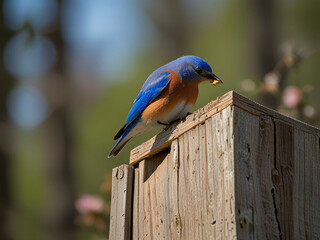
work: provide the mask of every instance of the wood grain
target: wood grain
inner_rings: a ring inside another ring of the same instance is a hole
[[[158,163],[158,167],[154,168],[155,164],[153,163],[149,166],[149,160],[144,160],[139,163],[139,208],[138,217],[134,217],[133,225],[138,224],[138,234],[136,239],[179,239],[180,231],[180,225],[178,203],[177,195],[178,191],[177,186],[178,150],[177,139],[173,143],[170,154],[161,154],[155,158]],[[146,177],[149,172],[152,172],[152,176]]]
[[[234,110],[234,151],[235,156],[234,161],[235,166],[234,167],[235,183],[237,187],[235,187],[236,210],[237,232],[238,239],[255,239],[256,233],[256,228],[254,221],[258,224],[261,219],[255,217],[254,200],[255,196],[254,187],[254,176],[253,159],[257,158],[258,139],[259,129],[259,117],[252,115],[240,110],[239,108],[235,107]]]
[[[230,106],[207,120],[204,125],[199,125],[186,133],[179,137],[180,166],[179,171],[179,209],[181,217],[181,227],[182,225],[181,239],[234,239],[236,235],[234,199],[233,155],[233,141],[231,128],[232,124],[232,107]]]
[[[293,225],[289,232],[284,226],[281,226],[283,230],[284,234],[291,234],[296,239],[320,239],[320,166],[319,137],[304,131],[293,129],[294,142],[293,153],[294,157],[292,165],[294,168],[292,172],[290,172],[290,179],[292,179],[292,211]],[[285,216],[281,216],[282,219],[287,220],[287,216],[292,214],[281,211]],[[280,200],[285,202],[288,201],[285,194],[285,198]],[[284,221],[283,225],[287,224],[289,223]]]
[[[139,172],[139,168],[135,168],[134,171],[134,183],[133,196],[132,215],[132,240],[139,239],[139,181],[140,183],[139,176],[140,178]]]
[[[132,205],[133,173],[133,167],[128,165],[122,165],[113,169],[112,174],[112,189],[111,202],[110,223],[109,240],[125,240],[130,239],[131,235],[131,221]]]
[[[272,175],[274,164],[274,124],[270,117],[261,115],[260,117],[248,113],[237,107],[234,107],[234,144],[235,154],[234,158],[235,166],[235,202],[237,225],[237,235],[239,239],[279,239],[279,231],[277,217],[275,213],[274,200],[273,192],[274,188],[272,181]]]
[[[295,167],[294,164],[294,128],[291,126],[281,121],[275,120],[275,136],[276,156],[274,169],[279,177],[274,183],[275,185],[275,201],[277,212],[277,217],[279,221],[281,237],[288,239],[293,239],[294,234],[293,233],[293,204],[294,200],[293,189],[293,175]]]
[[[257,140],[256,144],[251,144],[250,151],[253,151],[255,155],[252,156],[251,160],[253,171],[254,212],[254,218],[255,220],[254,225],[256,229],[256,233],[255,237],[258,239],[278,239],[280,235],[277,218],[275,213],[274,196],[274,186],[272,180],[272,174],[274,169],[275,153],[274,133],[275,135],[274,123],[271,117],[262,115],[259,118],[258,140]]]

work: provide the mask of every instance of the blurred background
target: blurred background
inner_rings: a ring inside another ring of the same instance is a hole
[[[320,127],[320,90],[320,6],[319,1],[283,0],[210,1],[172,0],[157,1],[119,0],[1,0],[0,38],[0,239],[34,240],[41,239],[105,239],[108,233],[112,168],[129,161],[129,150],[147,140],[159,130],[134,138],[116,158],[107,159],[107,155],[114,144],[113,138],[118,129],[122,127],[127,114],[145,79],[156,68],[182,55],[197,55],[208,61],[224,84],[214,87],[205,83],[200,86],[200,94],[195,109],[199,108],[230,90],[234,90],[269,107],[316,126]]]

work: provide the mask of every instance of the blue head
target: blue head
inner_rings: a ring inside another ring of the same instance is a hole
[[[177,59],[173,61],[168,64],[172,70],[174,70],[178,72],[184,81],[197,81],[201,82],[206,80],[210,81],[215,85],[223,82],[217,76],[212,73],[212,70],[209,64],[205,61],[199,57],[190,55],[188,56],[184,56]]]

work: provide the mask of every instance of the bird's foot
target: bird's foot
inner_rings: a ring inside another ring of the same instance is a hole
[[[171,122],[170,121],[170,125],[175,123],[179,123],[179,122],[183,121],[183,118],[179,118],[175,120]]]
[[[187,117],[193,113],[187,112],[187,115],[181,120],[184,122],[185,122]]]
[[[173,122],[181,122],[179,121],[185,122],[187,117],[193,113],[188,112],[185,117],[181,118],[178,119]]]

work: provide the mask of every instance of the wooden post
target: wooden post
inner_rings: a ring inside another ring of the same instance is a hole
[[[132,222],[128,231],[132,231],[132,239],[320,239],[320,130],[316,128],[276,112],[249,100],[234,92],[230,92],[187,117],[185,121],[174,125],[131,151],[130,163],[134,168],[134,190],[130,196],[117,195],[120,198],[112,198],[112,208],[116,205],[115,201],[132,201]],[[115,224],[111,218],[111,232]]]
[[[112,190],[111,203],[110,224],[109,239],[120,240],[126,240],[131,238],[131,224],[132,200],[133,178],[133,167],[128,165],[122,165],[113,169],[112,174]]]

